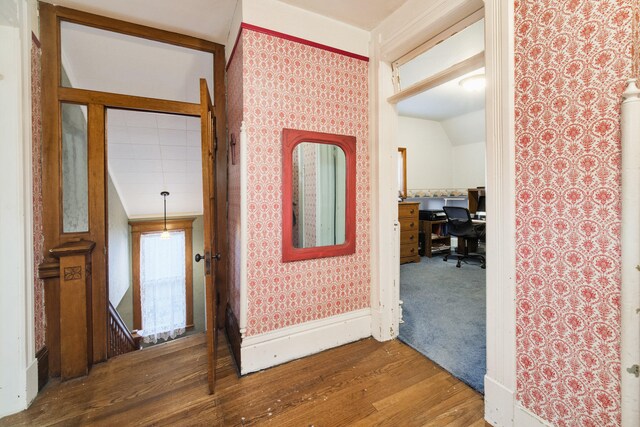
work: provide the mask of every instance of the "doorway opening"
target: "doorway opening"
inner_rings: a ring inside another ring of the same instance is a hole
[[[141,205],[162,206],[161,192],[166,190],[165,172],[192,172],[174,193],[176,207],[181,206],[187,214],[199,213],[185,207],[187,197],[179,197],[181,192],[189,193],[200,202],[201,227],[206,295],[200,299],[205,308],[209,392],[213,393],[215,380],[215,343],[217,326],[224,323],[223,317],[216,324],[216,314],[226,297],[226,263],[213,263],[226,253],[226,217],[225,213],[226,180],[218,181],[216,176],[226,176],[226,143],[214,144],[219,139],[224,142],[224,46],[207,41],[43,3],[40,10],[44,74],[43,85],[43,108],[50,112],[43,119],[45,151],[43,177],[48,186],[44,191],[44,213],[50,220],[45,226],[45,247],[59,249],[80,240],[87,268],[78,267],[64,276],[86,286],[87,291],[64,300],[54,291],[45,297],[55,301],[47,306],[47,346],[50,350],[49,375],[68,379],[88,373],[92,365],[136,348],[134,337],[111,302],[111,298],[121,299],[126,287],[111,293],[109,267],[119,262],[109,260],[110,246],[108,207],[108,190],[120,195],[130,192],[134,195],[128,209]],[[186,142],[186,120],[185,115],[193,119],[198,127],[196,148],[178,143],[162,144],[161,136],[181,132],[173,127],[176,121],[184,121],[183,137]],[[116,111],[128,111],[138,123],[121,134],[120,151],[106,143],[117,138],[117,132],[110,133],[108,116]],[[191,300],[189,281],[193,271],[188,271],[192,248],[188,242],[196,218],[189,218],[189,225],[181,227],[184,232],[184,300]],[[72,315],[80,319],[78,330],[87,332],[70,334],[58,319],[62,315],[66,318]],[[186,317],[173,332],[190,328],[193,310],[185,303]],[[114,170],[140,178],[118,187]],[[156,183],[163,187],[151,202],[141,190]],[[127,215],[121,215],[127,224],[136,217],[121,206]],[[139,267],[141,263],[133,263],[122,275]],[[189,161],[190,150],[202,157]],[[155,178],[150,182],[140,175],[149,173]],[[79,345],[67,345],[76,339]]]
[[[399,94],[407,94],[396,98],[398,118],[398,179],[400,238],[400,295],[403,317],[399,332],[399,338],[434,361],[478,391],[484,393],[484,378],[486,371],[486,271],[486,241],[485,237],[486,205],[486,173],[484,71],[484,21],[480,12],[473,19],[468,20],[452,34],[409,58],[394,63]]]
[[[194,255],[204,251],[203,230],[201,135],[199,118],[188,116],[108,108],[107,113],[108,216],[109,258],[109,299],[129,329],[140,335],[143,347],[205,331],[205,307],[204,270],[202,264],[193,263]],[[166,207],[162,194],[166,191]]]

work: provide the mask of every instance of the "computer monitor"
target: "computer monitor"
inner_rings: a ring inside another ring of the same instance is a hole
[[[480,195],[478,199],[478,203],[476,211],[476,216],[481,217],[486,217],[486,199],[484,195]]]

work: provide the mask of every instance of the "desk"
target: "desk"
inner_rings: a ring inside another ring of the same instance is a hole
[[[476,213],[478,207],[479,201],[480,196],[485,196],[485,188],[473,188],[468,190],[468,209],[472,216]]]
[[[464,254],[465,250],[465,240],[461,238],[459,238],[456,250],[456,253],[463,254]],[[477,241],[473,242],[470,242],[469,247],[469,253],[472,253],[477,251],[478,247]],[[475,225],[486,224],[486,220],[472,219],[473,224]]]
[[[444,226],[447,222],[447,220],[437,220],[433,221],[427,220],[420,220],[420,225],[419,229],[422,234],[423,232],[424,238],[423,255],[431,258],[434,252],[449,251],[451,245],[450,241],[451,237],[444,234]]]

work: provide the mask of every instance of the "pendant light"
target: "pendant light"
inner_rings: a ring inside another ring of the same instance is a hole
[[[164,201],[164,227],[163,231],[161,235],[161,239],[169,239],[170,235],[167,229],[166,223],[167,219],[166,208],[166,198],[170,193],[166,191],[164,191],[160,193],[162,197],[163,195]]]

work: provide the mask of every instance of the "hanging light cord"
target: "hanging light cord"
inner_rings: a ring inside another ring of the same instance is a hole
[[[166,238],[168,237],[168,232],[166,224],[167,219],[166,208],[166,196],[168,196],[170,192],[164,191],[160,193],[163,196],[164,200],[164,224],[163,237]]]

